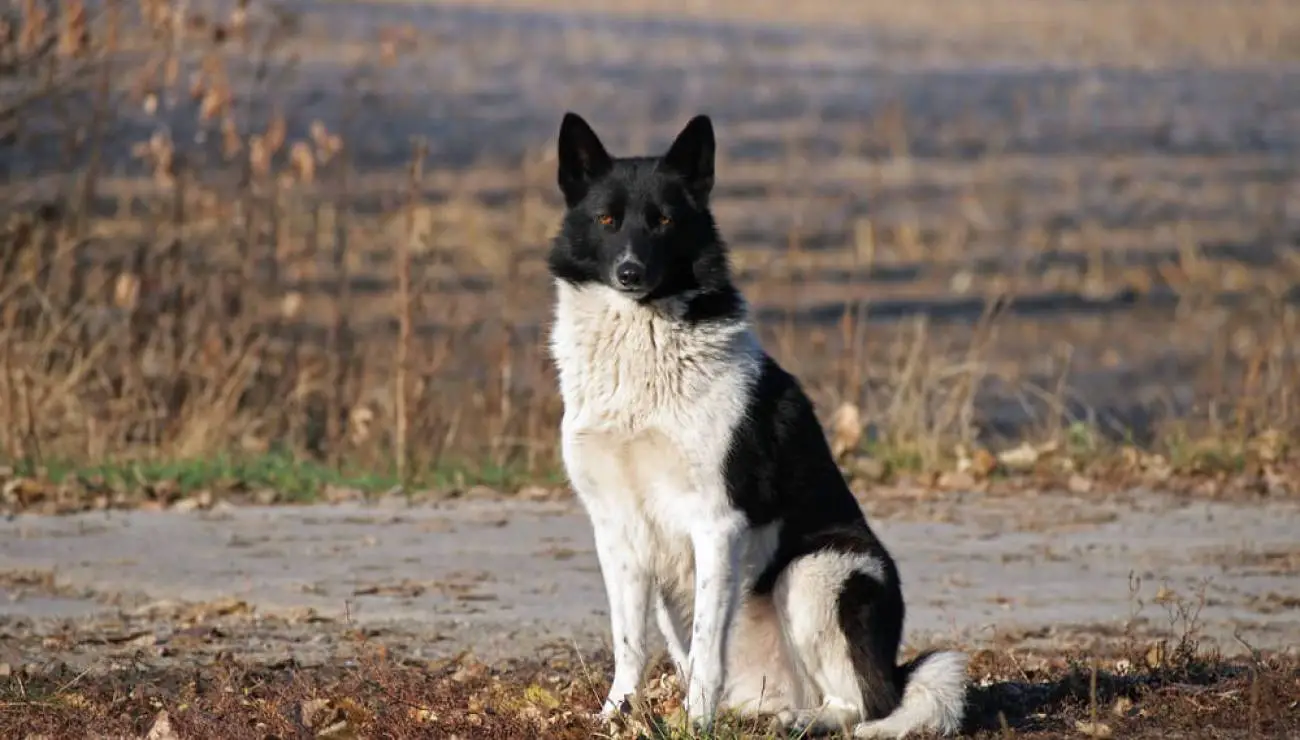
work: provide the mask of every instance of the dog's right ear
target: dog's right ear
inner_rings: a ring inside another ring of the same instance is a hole
[[[583,118],[572,112],[567,112],[563,118],[558,137],[558,183],[569,207],[576,205],[585,196],[590,185],[594,180],[608,173],[612,167],[612,160],[598,137]]]

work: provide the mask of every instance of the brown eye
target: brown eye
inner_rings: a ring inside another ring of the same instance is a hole
[[[614,223],[614,218],[606,213],[602,215],[598,216],[598,221],[601,225],[606,226],[612,226]]]
[[[665,215],[661,215],[658,220],[659,225],[664,226],[668,226],[672,224],[672,220],[669,216]]]

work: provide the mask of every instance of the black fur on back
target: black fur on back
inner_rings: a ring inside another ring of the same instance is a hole
[[[841,587],[836,606],[840,625],[846,637],[864,699],[867,719],[887,716],[899,703],[903,686],[895,663],[904,619],[904,605],[896,564],[870,527],[836,464],[812,404],[796,379],[780,367],[771,357],[765,356],[759,377],[750,395],[748,412],[733,436],[726,474],[731,500],[756,527],[778,520],[782,523],[775,557],[753,586],[755,593],[770,593],[782,571],[796,558],[820,552],[867,555],[881,565],[882,579],[861,573],[852,574]]]

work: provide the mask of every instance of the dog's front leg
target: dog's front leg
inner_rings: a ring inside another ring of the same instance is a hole
[[[610,690],[600,713],[606,718],[627,710],[629,697],[637,692],[647,663],[647,628],[649,601],[652,591],[653,578],[645,550],[645,537],[626,516],[608,516],[594,512],[592,517],[595,543],[609,602],[615,668]]]
[[[714,519],[706,518],[693,528],[691,535],[695,561],[694,616],[688,663],[687,706],[688,716],[696,726],[705,729],[711,726],[724,690],[725,658],[728,634],[739,599],[741,586],[740,560],[743,552],[745,523],[737,517],[726,516]]]

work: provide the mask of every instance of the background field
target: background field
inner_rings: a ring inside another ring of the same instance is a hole
[[[1300,379],[1300,6],[1286,0],[939,0],[832,2],[466,0],[462,2],[9,1],[0,27],[0,509],[31,513],[348,499],[383,492],[419,499],[505,495],[566,498],[556,451],[559,404],[544,346],[551,290],[542,259],[560,214],[552,147],[564,111],[581,112],[616,154],[656,151],[696,112],[713,115],[720,145],[715,209],[766,345],[813,393],[857,491],[892,512],[915,491],[1061,491],[1093,501],[1139,485],[1241,503],[1294,502]],[[1296,690],[1291,663],[1279,669],[1282,695]],[[1295,704],[1279,699],[1279,722],[1295,722]],[[1236,706],[1241,733],[1260,729]]]
[[[12,13],[7,182],[5,440],[10,459],[43,462],[276,453],[423,475],[452,468],[489,481],[554,468],[555,393],[541,344],[550,298],[541,258],[557,221],[552,138],[564,109],[582,111],[618,152],[659,149],[694,111],[715,116],[722,145],[717,212],[770,347],[807,381],[825,412],[853,402],[890,454],[932,466],[958,443],[993,445],[1063,430],[1149,445],[1215,435],[1228,457],[1260,431],[1288,431],[1293,415],[1298,136],[1297,13],[1283,2],[931,3],[803,4],[782,22],[775,4],[679,4],[543,11],[520,3],[195,5],[183,16],[167,3],[75,5],[39,24],[38,3]]]

